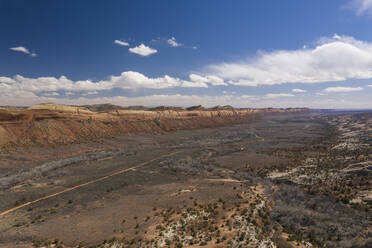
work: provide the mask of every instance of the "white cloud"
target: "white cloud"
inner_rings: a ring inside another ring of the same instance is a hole
[[[24,94],[19,92],[10,95],[4,98],[0,98],[0,105],[2,105],[6,102],[11,105],[30,105],[45,102],[52,102],[62,104],[80,105],[91,104],[111,103],[116,105],[127,106],[135,105],[152,106],[161,106],[161,105],[186,107],[198,104],[208,107],[212,107],[218,105],[231,105],[235,106],[248,107],[254,103],[250,96],[244,97],[237,97],[229,95],[219,96],[201,95],[163,94],[159,94],[146,96],[130,97],[119,96],[111,97],[93,97],[65,98],[47,97],[43,96],[41,97],[34,94]],[[17,96],[18,99],[13,98]]]
[[[166,76],[155,78],[150,78],[140,73],[132,71],[124,72],[119,76],[112,76],[109,81],[112,88],[119,88],[128,89],[143,88],[160,89],[176,87],[209,87],[204,83],[199,83],[187,81],[165,75]],[[101,81],[100,83],[105,81]]]
[[[47,92],[42,95],[46,96],[57,96],[61,95],[57,92]]]
[[[157,89],[168,88],[172,87],[181,86],[183,80],[166,75],[163,77],[154,78],[150,78],[140,73],[132,71],[124,72],[119,76],[112,76],[109,81],[109,82],[113,88],[122,88],[126,89],[143,88],[148,88]],[[103,82],[105,81],[100,81]]]
[[[304,93],[308,91],[301,89],[300,89],[292,89],[292,92],[297,93]]]
[[[208,85],[202,82],[194,82],[184,81],[182,85],[182,87],[197,87],[208,88]]]
[[[11,79],[13,78],[5,77],[1,77],[0,75],[0,83],[4,83],[11,84],[15,82],[15,80]]]
[[[27,91],[3,91],[0,83],[0,105],[19,106],[25,106],[39,103],[43,102],[47,102],[46,97],[40,97],[31,92]]]
[[[351,0],[348,6],[356,10],[357,15],[370,14],[372,14],[372,0]]]
[[[310,48],[294,50],[284,50],[265,53],[261,51],[256,57],[249,61],[236,63],[225,63],[209,66],[210,72],[215,75],[234,85],[254,86],[263,85],[271,85],[287,83],[318,83],[336,81],[343,81],[349,79],[365,79],[372,78],[372,43],[365,42],[356,40],[352,37],[335,35],[333,38],[324,38],[320,39],[317,46],[311,49]]]
[[[157,53],[157,50],[149,47],[143,44],[139,44],[141,45],[131,48],[129,48],[129,50],[132,54],[133,53],[143,56],[149,56],[149,55]]]
[[[214,86],[225,85],[227,85],[222,78],[212,75],[207,76],[203,76],[196,74],[190,74],[189,77],[192,82],[207,83],[209,83]]]
[[[92,101],[80,99],[81,102],[85,102],[87,104],[109,102],[116,104],[127,106],[133,105],[156,106],[164,105],[171,106],[180,106],[184,107],[191,106],[196,104],[200,104],[207,107],[210,107],[218,105],[224,105],[238,103],[240,100],[231,96],[219,96],[197,95],[190,95],[174,94],[169,95],[154,95],[139,97],[135,97],[131,98],[127,97],[119,97],[99,99],[92,99]],[[247,101],[244,102],[247,104]]]
[[[10,48],[10,50],[22,52],[26,54],[30,54],[30,52],[27,48],[20,46],[18,47],[16,47]]]
[[[29,55],[33,57],[37,56],[37,54],[36,53],[32,53],[29,51],[30,50],[22,46],[18,46],[20,47],[14,47],[9,49],[11,50],[21,52]]]
[[[250,95],[242,95],[238,97],[239,99],[246,100],[260,100],[259,97]]]
[[[114,43],[122,46],[128,46],[131,45],[127,42],[119,40],[115,40]]]
[[[178,47],[184,45],[182,44],[177,42],[175,38],[176,37],[171,37],[171,38],[167,40],[167,42],[170,46],[174,47]]]
[[[291,97],[295,96],[293,94],[283,93],[273,94],[275,93],[268,93],[270,94],[266,94],[265,97],[268,98],[272,98],[287,97]]]
[[[372,103],[368,96],[357,101],[353,98],[346,99],[332,98],[329,95],[325,96],[319,96],[314,102],[314,96],[302,97],[293,97],[271,98],[246,95],[237,96],[233,95],[211,96],[213,95],[193,95],[171,94],[158,94],[145,96],[131,97],[118,96],[110,97],[104,97],[97,95],[86,97],[53,97],[39,96],[31,92],[23,91],[13,91],[5,93],[0,89],[0,105],[24,106],[46,102],[53,102],[61,104],[81,105],[90,104],[110,103],[123,106],[137,105],[152,106],[166,105],[171,106],[180,106],[185,107],[200,104],[207,107],[219,105],[230,105],[238,107],[254,107],[258,108],[271,107],[281,107],[285,108],[290,107],[332,108],[353,108],[357,109],[366,108],[372,108]]]
[[[12,84],[8,84],[2,83],[1,85],[5,86],[6,85],[10,86],[14,90],[20,90],[34,92],[51,91],[66,90],[70,91],[93,90],[102,90],[107,89],[112,87],[112,82],[108,81],[103,81],[96,83],[88,80],[84,81],[74,81],[70,80],[64,76],[58,78],[52,77],[26,78],[20,75],[17,75],[13,77],[14,82]]]
[[[218,105],[224,105],[236,103],[238,104],[239,100],[238,98],[230,96],[219,96],[197,95],[183,95],[179,94],[163,95],[155,95],[135,97],[126,97],[122,96],[108,97],[92,97],[66,98],[58,97],[38,96],[30,92],[18,91],[16,92],[11,92],[5,95],[0,98],[0,105],[26,106],[46,102],[52,102],[60,104],[82,105],[89,104],[93,104],[110,103],[123,106],[137,105],[152,106],[168,105],[169,106],[180,106],[185,107],[195,105],[195,103],[201,104],[204,106],[210,107]],[[244,104],[248,103],[248,99],[245,99]]]
[[[115,88],[128,89],[148,88],[149,89],[161,89],[177,87],[201,87],[208,88],[207,84],[203,82],[198,82],[188,81],[166,75],[162,77],[150,78],[138,72],[130,71],[121,73],[119,76],[112,76],[107,80],[103,80],[95,82],[89,80],[81,81],[73,81],[64,76],[58,78],[52,77],[29,78],[17,75],[12,78],[6,77],[0,77],[0,98],[4,92],[8,93],[12,91],[26,91],[35,93],[44,92],[51,92],[64,91],[68,92],[87,91],[89,95],[95,94],[102,90],[110,90]]]
[[[361,91],[364,89],[361,87],[329,87],[323,90],[326,92],[332,93],[335,92],[350,92]]]
[[[84,96],[97,95],[100,93],[97,91],[89,91],[87,92],[86,92],[82,94]]]
[[[372,85],[368,85],[368,87],[372,87]]]

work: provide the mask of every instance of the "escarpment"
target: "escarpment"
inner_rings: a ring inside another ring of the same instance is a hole
[[[90,110],[86,107],[51,104],[40,104],[25,108],[0,108],[0,148],[4,149],[15,146],[21,146],[65,144],[90,141],[91,140],[114,137],[121,134],[130,133],[160,133],[166,131],[185,129],[191,129],[213,127],[248,122],[253,120],[263,114],[286,113],[293,113],[306,112],[307,109],[298,108],[288,109],[251,109],[253,108],[239,109],[219,107],[210,109],[200,108],[183,109],[179,108],[164,108],[144,109],[138,108],[134,109],[128,108],[117,108],[111,107],[107,110],[96,112]]]

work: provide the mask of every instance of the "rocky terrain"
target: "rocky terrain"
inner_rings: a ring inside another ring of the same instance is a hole
[[[208,109],[198,106],[186,109],[163,107],[149,109],[138,106],[124,109],[113,106],[80,107],[53,105],[40,105],[29,108],[1,110],[12,115],[0,122],[5,134],[19,134],[3,144],[0,159],[0,247],[118,247],[358,247],[372,247],[371,185],[372,137],[371,129],[372,117],[371,113],[347,114],[323,114],[301,109],[234,109],[228,106]],[[29,120],[30,133],[17,130]]]
[[[7,150],[20,146],[47,146],[57,144],[66,144],[86,142],[90,140],[96,140],[113,137],[126,133],[159,133],[166,131],[212,127],[241,123],[256,118],[257,115],[267,113],[281,113],[306,112],[306,109],[235,109],[231,107],[217,107],[212,109],[196,108],[189,108],[187,111],[181,108],[163,107],[148,109],[141,107],[134,107],[124,108],[108,104],[87,106],[83,107],[51,104],[42,104],[24,108],[0,108],[0,149]]]

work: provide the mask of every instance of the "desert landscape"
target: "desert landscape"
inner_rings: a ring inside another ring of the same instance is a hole
[[[24,108],[1,108],[0,221],[0,247],[259,247],[367,247],[371,245],[372,208],[371,173],[371,133],[372,113],[322,113],[308,109],[236,109],[226,106],[208,109],[198,106],[187,108],[158,107],[150,109],[138,106],[126,108],[112,105],[76,106],[43,104]]]
[[[289,1],[267,0],[163,0],[159,1],[139,0],[0,0],[0,248],[372,248],[372,0],[295,0]]]

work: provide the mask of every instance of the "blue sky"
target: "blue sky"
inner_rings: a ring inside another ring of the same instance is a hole
[[[187,106],[199,104],[209,106],[230,104],[239,107],[301,107],[324,108],[372,108],[372,8],[372,0],[341,0],[337,1],[305,0],[198,1],[151,1],[45,0],[0,0],[0,105],[28,105],[44,102],[76,104],[112,103],[122,105],[168,105]]]

